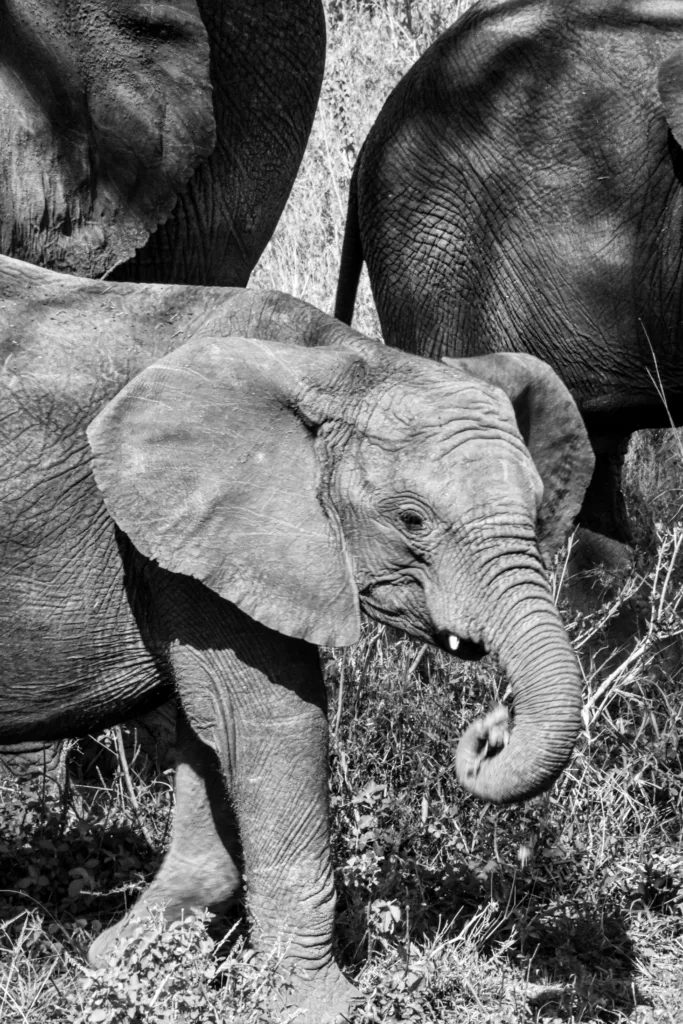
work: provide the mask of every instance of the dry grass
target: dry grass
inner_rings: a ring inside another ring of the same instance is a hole
[[[332,313],[344,227],[348,188],[355,159],[367,134],[390,91],[428,45],[469,6],[473,0],[336,0],[328,3],[328,48],[325,78],[309,146],[286,210],[263,258],[251,278],[250,287],[281,289]],[[353,325],[373,336],[380,332],[367,278],[364,273]]]
[[[586,619],[563,611],[583,665],[586,684],[586,727],[570,767],[550,794],[517,808],[484,807],[463,793],[454,781],[453,754],[464,725],[494,701],[500,682],[492,664],[466,665],[369,624],[358,647],[324,656],[332,723],[332,798],[339,906],[338,957],[368,995],[354,1021],[420,1020],[465,1024],[676,1022],[683,1020],[683,699],[681,641],[683,459],[679,435],[659,431],[634,440],[627,465],[627,491],[643,552],[637,571],[601,613]],[[118,915],[155,870],[166,841],[171,801],[168,776],[153,775],[141,754],[130,764],[137,815],[112,751],[96,764],[76,763],[76,781],[61,805],[29,787],[8,786],[0,810],[0,1018],[4,1024],[43,1024],[54,1021],[156,1024],[175,1020],[255,1023],[276,1019],[269,1002],[272,970],[253,967],[237,931],[219,948],[202,921],[126,951],[112,971],[86,971],[81,954],[94,933]],[[328,71],[311,143],[283,220],[252,280],[252,286],[282,288],[330,310],[333,302],[346,192],[353,159],[386,94],[423,48],[466,5],[438,0],[379,0],[363,3],[330,3]],[[624,598],[635,593],[642,619],[627,648],[614,649],[609,630]],[[371,334],[378,328],[366,282],[356,323]]]

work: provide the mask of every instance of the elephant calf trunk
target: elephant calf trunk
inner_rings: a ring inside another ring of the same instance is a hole
[[[508,640],[497,650],[513,690],[512,722],[508,725],[507,711],[500,707],[484,718],[472,724],[460,740],[456,755],[456,770],[461,785],[481,799],[498,803],[509,803],[529,798],[548,788],[567,764],[581,726],[581,677],[578,663],[555,609],[551,606],[539,614],[526,615],[524,621],[508,632]]]

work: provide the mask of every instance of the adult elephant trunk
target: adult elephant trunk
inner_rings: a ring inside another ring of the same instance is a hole
[[[519,600],[519,586],[510,586],[502,598],[500,592],[487,607],[495,609],[482,636],[487,649],[497,654],[511,686],[513,696],[511,728],[507,729],[507,714],[502,708],[471,725],[459,743],[456,758],[456,769],[461,784],[481,799],[504,803],[526,799],[548,788],[567,764],[581,725],[581,677],[578,663],[545,582],[540,581]]]

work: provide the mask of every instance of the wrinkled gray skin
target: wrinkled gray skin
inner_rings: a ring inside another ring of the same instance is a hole
[[[457,770],[465,785],[486,799],[515,801],[547,787],[567,763],[580,723],[580,680],[577,664],[549,592],[542,560],[560,544],[580,502],[593,465],[583,426],[570,395],[548,367],[530,357],[496,356],[444,365],[386,348],[297,300],[279,293],[86,281],[0,257],[0,427],[2,528],[0,743],[48,741],[99,729],[177,695],[182,706],[173,839],[156,879],[125,921],[99,937],[90,954],[96,963],[152,902],[165,902],[169,919],[194,906],[226,901],[245,875],[253,944],[266,953],[278,941],[295,973],[288,997],[310,1023],[335,1020],[358,995],[338,970],[331,949],[335,897],[329,849],[325,693],[315,644],[344,645],[359,638],[360,609],[429,643],[498,652],[514,692],[510,735],[499,712],[472,726],[457,750]]]
[[[325,31],[321,0],[176,0],[172,3],[129,4],[126,0],[75,0],[66,10],[63,0],[20,0],[0,8],[0,252],[40,266],[81,276],[172,283],[243,286],[271,236],[293,184],[312,124],[324,69]],[[53,784],[64,783],[64,760],[58,752],[30,743],[27,750],[0,749],[0,770],[24,777],[43,763]],[[148,721],[160,747],[168,729],[156,718]]]
[[[123,0],[45,0],[18,0],[0,7],[0,253],[75,275],[173,283],[244,286],[274,229],[295,178],[313,120],[324,68],[325,32],[321,0],[154,0],[146,3]]]
[[[360,266],[365,259],[386,343],[426,356],[471,356],[496,351],[529,352],[547,361],[570,389],[584,418],[598,460],[579,521],[595,534],[588,560],[613,560],[610,551],[631,538],[621,490],[621,468],[628,438],[632,430],[683,423],[683,11],[674,0],[514,0],[476,4],[434,43],[394,89],[369,134],[354,169],[336,308],[336,316],[350,324]],[[661,382],[669,410],[657,393]]]

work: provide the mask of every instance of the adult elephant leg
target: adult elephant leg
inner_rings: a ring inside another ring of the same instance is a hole
[[[153,710],[140,715],[126,723],[132,731],[134,744],[138,746],[159,772],[175,765],[175,754],[178,741],[177,729],[178,710],[176,701],[171,699]]]
[[[223,905],[234,896],[240,885],[237,833],[232,811],[216,753],[199,738],[181,713],[178,717],[177,759],[175,789],[175,811],[171,843],[155,879],[122,921],[106,930],[98,937],[89,950],[89,961],[97,966],[107,960],[117,939],[129,937],[149,920],[153,907],[162,907],[167,923],[189,915],[193,909]]]
[[[606,597],[614,594],[620,583],[633,566],[632,537],[622,487],[622,471],[630,435],[604,435],[592,433],[591,440],[596,458],[593,476],[585,495],[579,519],[580,526],[573,545],[568,568],[567,592],[572,605],[582,612],[594,611]]]
[[[329,828],[326,701],[317,648],[267,629],[197,583],[190,586],[197,594],[176,617],[178,627],[170,652],[182,704],[195,732],[218,753],[239,823],[248,911],[253,945],[263,956],[275,951],[288,978],[283,1002],[306,1011],[297,1021],[321,1024],[344,1015],[358,993],[342,975],[331,954],[335,899],[330,853]]]
[[[580,516],[581,526],[595,533],[626,545],[632,544],[632,537],[622,489],[622,472],[629,441],[630,434],[609,436],[591,433],[590,437],[596,458],[593,475],[585,495]]]

